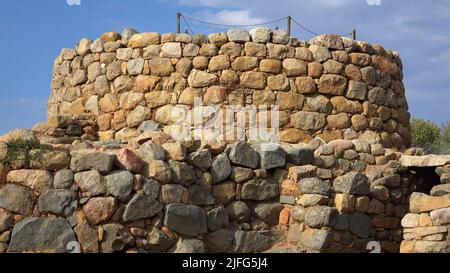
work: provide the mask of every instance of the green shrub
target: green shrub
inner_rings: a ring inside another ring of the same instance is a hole
[[[54,150],[53,146],[40,144],[39,141],[33,140],[14,139],[6,142],[4,144],[6,147],[6,154],[4,158],[0,160],[0,164],[10,167],[26,166],[27,167],[30,165],[31,161],[37,161],[41,160],[42,155],[46,152]]]
[[[411,123],[411,129],[412,145],[415,147],[419,147],[424,149],[428,153],[438,153],[440,149],[440,130],[439,126],[432,122],[432,121],[421,119],[412,118]]]

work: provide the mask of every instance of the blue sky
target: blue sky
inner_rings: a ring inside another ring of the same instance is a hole
[[[121,32],[124,27],[133,27],[140,31],[174,32],[176,25],[175,12],[180,11],[188,16],[224,24],[237,24],[260,23],[290,15],[302,24],[319,33],[349,33],[354,27],[357,29],[358,39],[381,44],[386,48],[399,51],[404,65],[404,80],[410,111],[413,116],[432,120],[439,123],[450,119],[450,0],[270,0],[122,0],[79,0],[81,5],[67,5],[77,0],[9,0],[0,2],[0,49],[2,60],[0,73],[0,135],[14,128],[30,128],[37,122],[46,120],[46,102],[49,95],[53,61],[63,47],[72,47],[83,37],[95,39],[108,30]],[[215,27],[210,27],[191,22],[193,32],[204,33],[222,31],[226,29]],[[293,34],[300,39],[310,39],[311,35],[294,26]],[[279,28],[284,28],[286,23],[278,23]],[[272,28],[278,25],[272,24]]]

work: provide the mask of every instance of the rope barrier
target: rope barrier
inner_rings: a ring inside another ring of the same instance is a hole
[[[262,26],[266,25],[280,22],[288,19],[288,16],[275,20],[262,23],[250,24],[222,24],[210,22],[190,17],[186,16],[185,15],[180,13],[180,15],[183,20],[183,21],[188,28],[191,33],[194,34],[194,33],[188,22],[188,20],[199,23],[209,25],[221,27],[249,27]],[[315,32],[304,26],[296,21],[294,18],[290,18],[294,24],[295,24],[302,29],[311,34],[317,36],[322,35],[320,34]],[[352,32],[345,34],[339,36],[341,36],[345,37],[346,36],[353,36],[354,32]]]
[[[183,15],[181,15],[181,16],[183,20],[183,21],[188,28],[193,35],[194,33],[194,32],[188,23]]]
[[[300,24],[294,19],[292,17],[292,21],[301,28],[310,33],[317,36],[321,34],[316,33],[312,31]]]
[[[209,22],[198,19],[193,18],[185,16],[186,15],[182,14],[180,15],[185,19],[186,19],[200,23],[206,24],[209,25],[224,27],[244,27],[261,26],[274,23],[280,22],[286,20],[287,17],[285,17],[275,20],[267,22],[262,23],[250,24],[221,24]]]

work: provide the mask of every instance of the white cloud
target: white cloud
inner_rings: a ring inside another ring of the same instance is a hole
[[[216,13],[212,12],[205,12],[205,20],[210,21],[215,23],[231,25],[239,25],[258,24],[264,22],[265,20],[261,18],[257,17],[252,17],[249,10],[222,10]]]

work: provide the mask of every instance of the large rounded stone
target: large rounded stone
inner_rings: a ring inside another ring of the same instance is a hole
[[[107,188],[107,192],[117,198],[123,202],[127,201],[131,194],[133,188],[134,182],[134,176],[131,172],[127,171],[115,171],[104,177],[105,179]]]
[[[191,205],[179,204],[170,204],[166,206],[165,210],[164,225],[174,231],[185,235],[192,236],[196,236],[201,233],[207,233],[207,220],[205,212],[199,207]]]
[[[259,201],[272,199],[276,197],[280,194],[280,189],[278,183],[275,181],[263,179],[253,179],[243,184],[241,192],[241,198],[243,199]]]
[[[150,196],[146,196],[141,194],[135,194],[126,206],[122,218],[124,222],[134,221],[140,219],[150,218],[154,216],[160,212],[164,208],[160,203]]]
[[[213,178],[213,183],[217,183],[222,181],[226,179],[231,173],[231,166],[230,161],[227,156],[226,154],[219,154],[213,161],[211,167],[211,171]]]
[[[235,164],[255,169],[258,165],[259,161],[258,153],[255,151],[251,145],[244,141],[240,141],[230,146],[229,155],[230,161]]]
[[[15,225],[12,234],[11,241],[8,248],[8,252],[51,252],[62,253],[71,251],[68,248],[70,242],[76,242],[76,237],[68,221],[68,220],[60,218],[45,218],[29,217]]]

